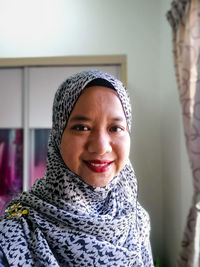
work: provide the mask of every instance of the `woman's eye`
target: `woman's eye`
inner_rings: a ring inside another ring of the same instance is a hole
[[[88,131],[89,129],[89,127],[82,125],[74,125],[76,126],[72,126],[71,129],[77,131]]]
[[[124,131],[124,128],[119,126],[112,126],[110,129],[111,132],[119,132]]]

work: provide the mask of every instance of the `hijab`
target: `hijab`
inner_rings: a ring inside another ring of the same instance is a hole
[[[110,75],[100,71],[84,71],[72,76],[62,83],[55,95],[53,106],[53,114],[52,127],[48,143],[47,166],[46,173],[42,179],[38,179],[33,187],[27,192],[23,192],[20,197],[13,202],[4,218],[0,223],[0,246],[11,266],[139,266],[153,266],[149,237],[150,227],[148,215],[138,202],[137,197],[137,181],[130,160],[124,167],[112,180],[109,184],[103,187],[94,187],[85,183],[78,175],[74,173],[65,165],[60,152],[62,135],[70,115],[81,93],[87,86],[98,85],[109,87],[116,91],[123,107],[129,130],[131,130],[131,107],[128,92],[120,81]]]

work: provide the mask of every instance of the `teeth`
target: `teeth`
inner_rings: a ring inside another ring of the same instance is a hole
[[[91,163],[92,166],[100,167],[104,167],[105,166],[109,164],[107,163],[101,164]]]

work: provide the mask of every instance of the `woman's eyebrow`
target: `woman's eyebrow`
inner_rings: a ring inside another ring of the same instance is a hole
[[[92,120],[88,117],[81,115],[74,115],[76,116],[72,116],[70,119],[70,122],[85,121],[90,121]],[[119,116],[111,118],[112,121],[121,122],[126,121],[126,120],[125,118],[121,116]]]
[[[91,119],[85,116],[81,115],[75,115],[77,116],[72,116],[70,119],[71,122],[82,121],[91,121]]]
[[[122,122],[127,120],[125,118],[121,116],[119,116],[112,118],[113,121],[117,121]]]

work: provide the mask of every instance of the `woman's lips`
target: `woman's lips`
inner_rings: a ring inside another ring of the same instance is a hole
[[[88,161],[84,161],[89,168],[93,171],[98,173],[102,173],[107,171],[110,167],[113,162],[113,161],[97,160],[90,160]]]

